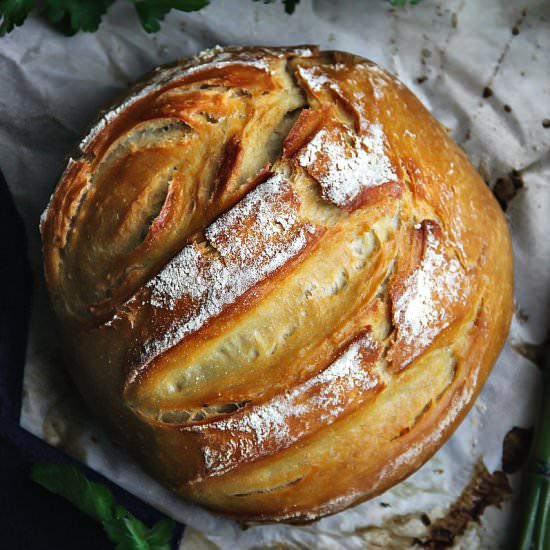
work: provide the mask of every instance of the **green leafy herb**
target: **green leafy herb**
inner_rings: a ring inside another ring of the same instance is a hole
[[[34,465],[31,472],[31,478],[48,490],[65,498],[91,518],[101,522],[108,537],[115,546],[116,550],[169,550],[174,525],[173,521],[166,519],[160,520],[151,529],[121,506],[117,504],[111,492],[105,485],[88,480],[78,469],[72,466],[55,464]]]
[[[98,28],[102,17],[114,0],[80,0],[76,2],[73,0],[48,0],[43,8],[43,13],[49,22],[64,34],[68,35],[72,35],[81,30],[88,32],[95,32]]]
[[[115,501],[113,495],[107,487],[101,484],[89,481],[79,470],[73,467],[55,464],[34,465],[31,474],[31,478],[51,492],[64,497],[88,516],[98,521],[106,521],[112,518],[115,507]]]
[[[33,0],[0,0],[0,37],[12,31],[14,27],[22,25],[29,14],[35,9],[45,17],[49,22],[66,35],[72,35],[79,31],[95,32],[100,25],[102,17],[115,0],[42,0],[38,3]],[[172,9],[187,12],[200,10],[209,4],[209,0],[128,0],[133,4],[143,28],[150,33],[160,31],[160,23]],[[301,0],[282,0],[286,13],[292,14]],[[422,0],[389,0],[393,6],[402,6],[418,3]],[[253,0],[262,2],[267,4],[277,2],[277,0]]]
[[[129,517],[126,510],[117,510],[118,515],[110,521],[104,523],[104,528],[110,539],[115,545],[116,550],[169,550],[173,526],[173,522],[169,520],[161,520],[150,529],[133,517]]]
[[[0,26],[0,37],[12,31],[15,26],[21,26],[34,7],[34,0],[0,0],[0,17],[1,21]]]
[[[188,12],[200,10],[209,4],[209,0],[132,0],[134,4],[141,23],[144,29],[148,32],[157,32],[160,28],[160,21],[164,19],[165,15],[172,9]]]

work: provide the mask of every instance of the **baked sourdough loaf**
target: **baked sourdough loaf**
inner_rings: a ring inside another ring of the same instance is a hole
[[[347,53],[302,48],[218,48],[155,71],[151,78],[133,88],[125,100],[103,114],[69,162],[42,220],[45,271],[53,303],[63,329],[70,372],[90,407],[145,468],[172,490],[209,508],[248,521],[304,522],[338,511],[385,490],[420,467],[450,435],[474,401],[506,337],[512,310],[512,257],[506,222],[492,194],[446,131],[399,81],[369,61]]]

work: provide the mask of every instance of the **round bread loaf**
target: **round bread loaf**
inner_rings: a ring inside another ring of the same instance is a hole
[[[151,474],[176,492],[211,509],[248,521],[309,521],[340,510],[382,492],[420,467],[448,438],[472,404],[505,340],[512,311],[512,257],[509,233],[503,215],[486,185],[447,133],[403,84],[368,60],[343,52],[322,52],[314,47],[290,48],[218,48],[155,71],[152,77],[133,88],[125,100],[103,113],[70,160],[42,220],[45,272],[53,303],[63,329],[70,373],[91,409]]]

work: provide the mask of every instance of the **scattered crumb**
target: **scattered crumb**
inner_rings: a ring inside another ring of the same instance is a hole
[[[487,86],[483,89],[482,97],[483,95],[483,98],[488,98],[492,96],[493,94],[493,92],[491,88]]]
[[[512,110],[513,109],[509,106],[511,105],[505,104],[503,107],[503,108],[506,113],[510,113]]]
[[[510,474],[519,471],[524,464],[527,458],[533,438],[533,428],[526,428],[514,427],[504,436],[502,451],[502,467],[504,472]]]
[[[529,320],[529,316],[525,310],[521,308],[517,308],[515,312],[515,315],[519,322],[526,322]]]
[[[519,190],[525,186],[520,172],[513,170],[508,174],[499,178],[498,178],[493,188],[493,193],[504,212],[507,208],[512,199],[516,196]]]
[[[511,31],[514,36],[515,36],[519,35],[520,31],[518,27],[519,26],[514,26]]]
[[[550,118],[545,118],[542,122],[543,129],[544,128],[546,129],[550,128]]]
[[[389,508],[392,506],[388,503],[384,502],[380,502],[380,505],[384,508]]]
[[[489,472],[481,459],[475,467],[471,480],[460,496],[451,506],[446,515],[430,523],[428,536],[423,539],[417,539],[412,542],[416,545],[425,548],[441,550],[453,547],[455,543],[465,532],[470,524],[474,522],[479,523],[485,509],[490,506],[500,507],[502,503],[510,497],[512,493],[506,474],[501,471]]]
[[[457,28],[458,22],[458,17],[456,13],[452,13],[451,20],[452,29],[453,28]]]
[[[429,516],[426,513],[422,513],[420,517],[421,522],[426,526],[427,526],[431,525],[431,521]]]
[[[432,53],[429,49],[425,48],[424,47],[421,51],[422,58],[423,57],[427,58],[431,57]]]
[[[424,75],[419,77],[416,80],[417,83],[420,84],[424,83],[428,78],[428,77]]]

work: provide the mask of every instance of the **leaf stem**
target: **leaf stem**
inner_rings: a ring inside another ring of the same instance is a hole
[[[534,442],[527,465],[524,472],[523,485],[519,503],[519,508],[521,515],[517,546],[518,550],[547,550],[550,546],[550,404],[550,360],[548,360],[544,372],[544,384],[542,404],[538,419]]]

